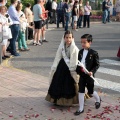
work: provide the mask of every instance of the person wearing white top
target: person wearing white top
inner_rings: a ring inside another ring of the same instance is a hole
[[[0,23],[2,32],[2,36],[5,37],[5,40],[4,37],[1,45],[2,45],[2,59],[5,60],[5,59],[11,57],[9,56],[6,55],[6,51],[8,39],[11,39],[12,38],[11,29],[9,27],[12,23],[10,20],[9,16],[10,15],[6,14],[7,10],[7,7],[5,6],[1,6],[0,9]]]
[[[57,4],[57,0],[53,0],[52,5],[52,14],[53,12],[52,17],[52,22],[56,24],[56,14]]]
[[[90,28],[90,15],[91,9],[92,11],[90,4],[89,6],[89,1],[87,1],[85,6],[84,7],[84,18],[83,27],[86,27],[86,21],[87,23],[87,27]]]

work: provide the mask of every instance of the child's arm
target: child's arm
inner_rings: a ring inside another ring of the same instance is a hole
[[[93,65],[93,69],[91,70],[89,75],[93,74],[94,75],[98,69],[100,65],[99,60],[99,56],[97,52],[95,50],[94,52],[94,56]],[[91,74],[91,72],[92,72],[92,73]]]

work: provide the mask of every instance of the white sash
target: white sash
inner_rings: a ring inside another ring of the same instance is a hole
[[[65,49],[63,45],[62,51],[62,55],[65,62],[68,67],[70,66],[70,60],[67,56],[65,52]]]

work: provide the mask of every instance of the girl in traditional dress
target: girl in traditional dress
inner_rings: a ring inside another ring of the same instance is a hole
[[[59,105],[66,106],[70,106],[70,105],[78,103],[77,95],[78,91],[77,86],[79,78],[75,71],[78,63],[78,52],[79,50],[75,44],[73,34],[71,31],[66,31],[64,35],[64,39],[62,39],[61,43],[57,51],[55,59],[52,67],[51,68],[51,73],[50,80],[51,78],[50,86],[48,92],[48,93],[45,99],[50,102]]]

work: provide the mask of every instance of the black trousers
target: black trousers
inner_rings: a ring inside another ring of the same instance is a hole
[[[64,14],[61,12],[60,14],[58,11],[57,16],[57,28],[59,28],[59,23],[62,22],[62,26],[64,29]]]
[[[85,93],[85,86],[87,88],[88,92],[88,94],[93,94],[94,90],[94,80],[88,75],[84,73],[82,73],[80,74],[79,87],[79,92],[81,93]]]
[[[86,27],[86,23],[87,23],[87,27],[90,27],[90,15],[84,15],[83,27]]]

